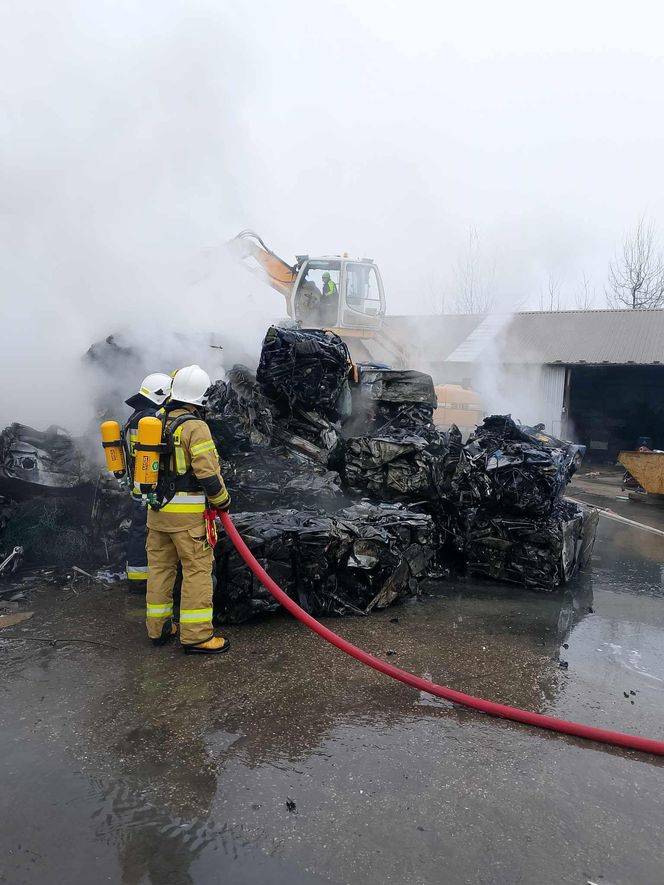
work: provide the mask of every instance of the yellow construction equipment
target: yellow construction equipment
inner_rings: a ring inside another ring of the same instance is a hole
[[[347,253],[317,257],[298,255],[294,264],[290,264],[270,250],[258,234],[250,230],[242,230],[230,243],[231,250],[247,269],[267,281],[270,286],[284,296],[288,316],[306,328],[324,328],[333,331],[345,340],[355,361],[386,361],[398,368],[405,368],[407,360],[402,347],[383,329],[386,307],[384,289],[379,269],[373,260],[368,258],[351,258]]]
[[[434,424],[447,429],[452,425],[456,425],[465,437],[474,431],[476,426],[482,422],[484,415],[479,394],[474,391],[455,384],[444,384],[435,387],[438,404],[433,416]]]
[[[621,451],[618,456],[618,460],[648,494],[664,495],[664,452],[626,451]]]

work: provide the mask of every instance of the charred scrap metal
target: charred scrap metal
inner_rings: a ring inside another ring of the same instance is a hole
[[[430,375],[372,365],[352,366],[345,343],[331,332],[271,327],[265,338],[257,372],[238,364],[211,388],[206,412],[232,498],[235,523],[257,558],[296,601],[312,614],[363,614],[421,592],[424,579],[454,570],[549,591],[564,583],[589,562],[597,523],[597,512],[564,499],[565,488],[583,456],[583,449],[499,415],[487,417],[465,444],[455,426],[445,433],[432,422],[437,400]],[[121,566],[129,514],[128,496],[88,455],[90,446],[55,427],[42,432],[14,423],[0,434],[0,562],[13,570],[22,556],[31,564],[75,563],[112,568]],[[216,584],[215,607],[219,619],[235,623],[279,607],[243,565],[228,539],[222,535],[215,551]]]

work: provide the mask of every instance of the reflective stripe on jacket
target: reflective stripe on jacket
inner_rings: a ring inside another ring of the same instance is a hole
[[[173,532],[202,528],[206,499],[216,506],[222,506],[230,500],[220,470],[218,456],[208,425],[198,417],[194,407],[186,408],[175,408],[168,413],[167,426],[183,415],[193,414],[197,420],[187,420],[173,431],[173,453],[170,466],[173,473],[180,478],[190,475],[192,480],[190,488],[185,481],[179,492],[158,511],[148,510],[147,527],[160,531]]]

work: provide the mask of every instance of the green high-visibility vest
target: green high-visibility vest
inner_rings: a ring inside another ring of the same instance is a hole
[[[323,287],[323,295],[326,296],[332,295],[337,293],[337,288],[335,282],[331,280],[326,281]]]

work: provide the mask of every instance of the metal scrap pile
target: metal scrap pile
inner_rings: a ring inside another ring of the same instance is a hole
[[[271,326],[264,340],[256,377],[262,392],[276,407],[282,415],[290,415],[297,409],[316,412],[334,420],[344,409],[342,398],[348,395],[347,377],[350,361],[348,350],[342,339],[329,331],[288,329]]]
[[[270,520],[275,520],[276,544],[282,543],[281,511],[269,511],[285,503],[301,512],[290,511],[290,520],[308,522],[307,508],[326,508],[332,520],[344,499],[370,498],[376,507],[398,502],[429,516],[440,540],[435,544],[437,565],[452,564],[485,577],[518,582],[534,588],[549,589],[567,581],[589,557],[597,521],[582,508],[561,500],[564,490],[582,455],[582,449],[547,436],[540,429],[519,426],[508,416],[488,417],[464,446],[456,427],[443,434],[432,422],[436,399],[431,376],[416,372],[361,365],[352,393],[352,414],[347,415],[345,389],[348,366],[342,345],[327,333],[269,329],[256,381],[243,369],[244,399],[229,391],[239,384],[231,372],[226,397],[245,414],[243,418],[233,412],[233,426],[250,428],[244,435],[256,443],[228,455],[227,476],[236,503],[243,509],[262,510],[260,530],[269,533]],[[269,599],[247,576],[240,580],[242,606],[251,595],[259,610]],[[305,600],[314,591],[298,577],[291,577]],[[314,404],[317,385],[321,388],[320,407]],[[256,435],[256,424],[262,414],[262,432]],[[318,598],[312,605],[317,610],[326,610]],[[340,473],[328,469],[332,463]]]
[[[435,556],[436,534],[432,518],[397,505],[371,505],[365,502],[330,515],[315,511],[277,510],[261,513],[239,513],[234,515],[234,521],[254,555],[286,592],[311,614],[366,614],[375,608],[382,609],[401,597],[418,594],[420,583]],[[218,585],[215,607],[222,621],[237,623],[256,615],[277,610],[279,605],[246,568],[228,538],[223,535],[215,550]]]
[[[312,613],[366,612],[418,591],[420,582],[435,567],[454,565],[479,575],[549,589],[569,579],[590,556],[597,516],[561,498],[583,450],[513,422],[508,416],[489,417],[464,446],[456,427],[444,434],[432,424],[436,398],[430,375],[361,364],[354,384],[349,385],[351,366],[345,343],[329,331],[271,328],[267,332],[256,376],[246,366],[236,365],[210,392],[206,416],[217,445],[239,528],[275,579]],[[129,497],[108,474],[102,477],[81,445],[58,427],[40,432],[16,423],[0,434],[0,511],[0,554],[21,545],[32,562],[94,563],[116,567],[123,562]],[[216,552],[219,581],[215,604],[223,617],[235,622],[278,606],[256,582],[222,536]]]
[[[583,448],[556,439],[535,428],[519,426],[508,416],[491,416],[486,419],[455,458],[456,466],[446,489],[446,506],[441,519],[449,542],[461,553],[471,573],[539,588],[550,589],[570,579],[577,569],[585,565],[591,554],[597,520],[596,512],[562,499],[566,486],[583,456]]]
[[[27,561],[34,564],[89,562],[105,550],[91,517],[99,476],[99,470],[87,460],[83,447],[62,428],[53,426],[42,432],[23,424],[13,423],[0,433],[0,492],[2,503],[0,521],[0,553],[8,554],[15,546],[22,546]],[[116,527],[119,521],[117,508],[113,519]]]
[[[358,383],[353,392],[353,418],[349,424],[349,432],[354,433],[359,428],[361,432],[374,433],[404,429],[417,430],[420,434],[434,431],[433,416],[437,403],[432,377],[424,373],[412,370],[399,370],[360,365],[358,369]]]
[[[348,488],[381,500],[394,500],[409,502],[438,500],[443,493],[445,460],[450,446],[449,437],[434,427],[432,418],[436,400],[432,378],[424,373],[360,366],[358,383],[354,396],[353,418],[347,423],[344,465],[344,475]]]

